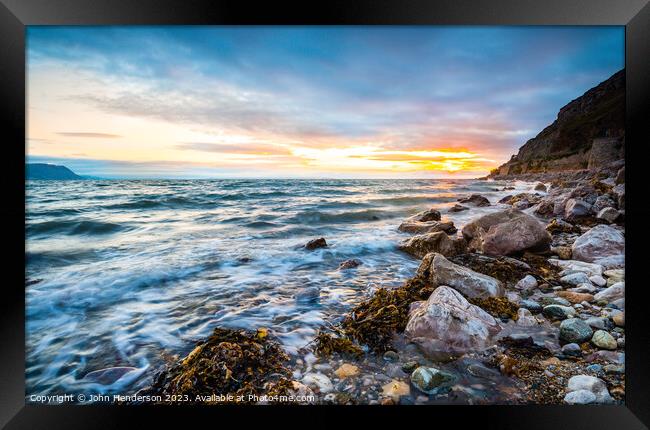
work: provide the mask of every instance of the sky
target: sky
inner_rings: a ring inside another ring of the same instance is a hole
[[[624,67],[624,27],[604,27],[262,27],[164,26],[52,27],[30,26],[27,30],[27,161],[66,165],[78,174],[110,178],[220,178],[239,177],[426,178],[482,176],[503,162],[555,119],[560,108]]]

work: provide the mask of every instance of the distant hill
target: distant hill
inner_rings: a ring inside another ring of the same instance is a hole
[[[85,178],[76,174],[66,167],[62,166],[42,163],[26,163],[26,179],[33,180],[80,180]]]
[[[623,69],[560,109],[556,120],[533,138],[526,142],[510,160],[491,172],[489,176],[495,177],[528,173],[574,170],[597,168],[610,162],[624,158],[625,118],[625,70]]]

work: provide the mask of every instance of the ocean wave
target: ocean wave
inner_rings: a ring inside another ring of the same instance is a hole
[[[40,236],[53,234],[76,235],[102,235],[111,234],[132,229],[132,227],[127,225],[110,222],[106,222],[90,220],[53,220],[27,225],[27,233],[28,237]]]
[[[334,213],[318,211],[316,210],[301,212],[289,219],[290,222],[294,222],[308,224],[318,223],[322,224],[333,223],[349,223],[368,222],[379,221],[383,219],[394,218],[404,215],[405,211],[391,211],[376,209],[365,209],[367,210]]]

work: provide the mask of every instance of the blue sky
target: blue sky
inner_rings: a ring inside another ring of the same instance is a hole
[[[404,177],[477,176],[508,159],[522,144],[554,120],[559,108],[624,67],[624,27],[186,27],[29,27],[27,33],[28,77],[28,157],[35,160],[74,164],[78,173],[111,177],[214,177],[263,176]]]

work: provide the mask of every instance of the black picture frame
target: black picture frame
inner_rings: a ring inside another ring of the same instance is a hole
[[[650,242],[644,221],[650,218],[650,202],[644,194],[644,150],[650,143],[648,107],[650,99],[650,5],[647,0],[446,0],[442,1],[412,0],[339,0],[293,3],[214,0],[0,0],[0,98],[4,161],[0,169],[4,195],[1,213],[5,243],[0,318],[0,424],[9,428],[126,428],[145,426],[186,425],[236,426],[257,418],[262,426],[276,421],[279,425],[322,426],[348,425],[351,419],[365,424],[369,418],[393,425],[465,425],[469,419],[482,428],[519,429],[553,428],[592,429],[646,428],[650,423],[650,380],[647,363],[650,341],[643,290],[648,288],[644,273],[645,246]],[[113,25],[117,24],[218,24],[419,25],[623,25],[626,29],[626,189],[627,193],[626,236],[626,276],[628,280],[626,318],[626,406],[494,406],[366,407],[255,407],[233,406],[204,407],[104,406],[45,406],[25,405],[24,367],[25,358],[24,325],[25,192],[24,188],[25,142],[25,25]],[[196,419],[205,419],[207,424],[198,424]]]

